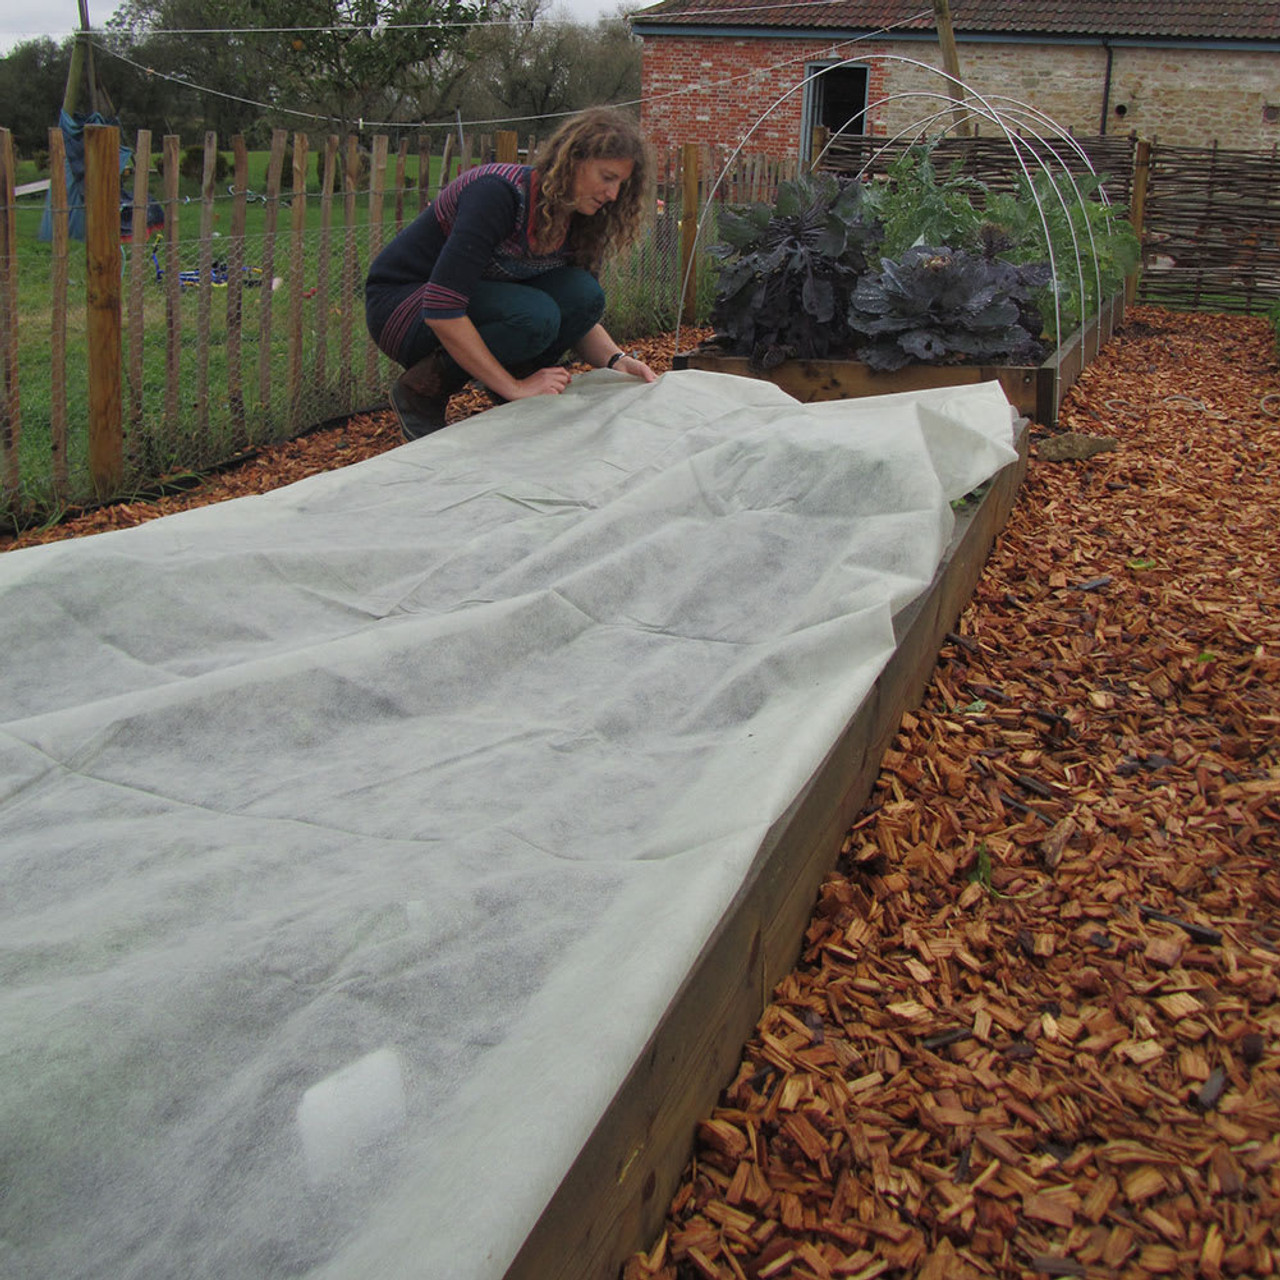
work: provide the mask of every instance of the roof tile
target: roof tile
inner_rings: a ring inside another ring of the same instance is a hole
[[[957,34],[987,34],[1252,41],[1280,41],[1280,0],[951,0],[952,21]],[[935,10],[926,0],[728,0],[664,0],[632,15],[633,20],[708,26],[754,26],[872,31],[880,30],[933,31]]]

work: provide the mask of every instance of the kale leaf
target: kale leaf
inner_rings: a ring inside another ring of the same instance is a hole
[[[879,223],[864,214],[862,185],[825,174],[809,174],[780,184],[774,209],[759,204],[739,211],[721,212],[718,231],[723,241],[707,252],[723,261],[712,312],[716,344],[731,354],[748,356],[753,368],[766,371],[790,357],[813,358],[848,355],[853,339],[847,325],[848,306],[857,281],[868,269],[867,250],[881,238]]]
[[[848,314],[849,327],[865,341],[856,347],[855,355],[875,370],[892,371],[918,360],[927,363],[1039,363],[1045,351],[1033,293],[1049,279],[1045,264],[1014,265],[1003,260],[945,247],[914,246],[895,260],[883,259],[880,272],[863,275],[853,291]]]

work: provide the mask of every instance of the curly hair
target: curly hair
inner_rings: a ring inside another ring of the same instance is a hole
[[[600,106],[582,112],[561,124],[539,149],[534,165],[540,184],[538,223],[540,236],[550,242],[567,218],[566,246],[575,264],[596,271],[607,254],[633,243],[639,232],[645,197],[653,173],[648,149],[634,120],[619,110]],[[634,166],[631,175],[622,185],[616,199],[588,217],[573,210],[574,184],[579,164],[593,160],[630,160]]]

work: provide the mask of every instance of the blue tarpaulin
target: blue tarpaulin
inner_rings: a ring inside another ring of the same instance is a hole
[[[87,116],[72,115],[60,110],[60,124],[65,146],[65,165],[70,238],[78,240],[85,240],[85,214],[84,191],[85,161],[84,130],[89,125],[118,125],[119,121],[95,112]],[[52,210],[50,193],[47,197],[39,231],[39,240],[47,242],[52,241]],[[119,164],[122,173],[132,162],[132,148],[121,146]]]

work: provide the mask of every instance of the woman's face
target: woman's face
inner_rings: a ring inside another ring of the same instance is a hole
[[[617,199],[620,189],[630,178],[634,169],[634,161],[627,159],[590,159],[579,163],[574,177],[573,206],[577,213],[587,216],[592,216],[605,206]]]

